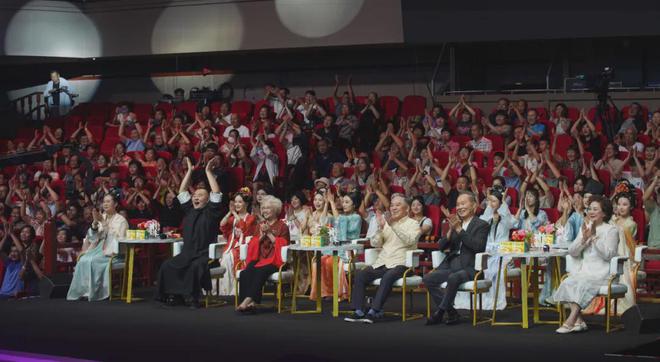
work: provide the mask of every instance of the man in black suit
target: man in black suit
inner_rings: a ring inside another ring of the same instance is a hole
[[[447,315],[446,324],[454,324],[458,322],[459,316],[453,305],[458,288],[461,284],[474,278],[476,272],[474,262],[476,254],[485,251],[488,234],[490,228],[488,223],[478,218],[475,214],[478,204],[475,195],[470,192],[461,192],[457,199],[456,213],[449,217],[450,230],[446,236],[440,240],[440,249],[448,255],[435,271],[424,276],[424,283],[438,308],[427,321],[427,325],[434,325],[441,322],[446,311]],[[443,292],[441,285],[447,281],[447,286]]]

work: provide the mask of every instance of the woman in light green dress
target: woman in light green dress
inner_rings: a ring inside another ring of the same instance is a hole
[[[118,252],[118,240],[125,238],[128,227],[128,223],[124,217],[117,213],[118,200],[115,194],[107,194],[103,200],[102,207],[104,212],[102,215],[94,208],[94,220],[83,243],[82,253],[76,265],[72,282],[66,300],[78,300],[85,297],[90,301],[104,300],[109,297],[111,291],[110,278],[110,259]]]

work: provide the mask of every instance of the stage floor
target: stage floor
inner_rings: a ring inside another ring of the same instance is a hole
[[[268,313],[251,316],[236,315],[231,305],[217,308],[192,310],[185,307],[168,309],[153,301],[143,301],[128,305],[121,302],[67,302],[61,299],[52,300],[36,299],[0,301],[0,349],[101,361],[194,361],[209,360],[232,361],[401,361],[508,361],[607,361],[630,360],[615,354],[652,342],[659,343],[657,335],[637,335],[624,330],[606,334],[602,326],[592,325],[588,332],[574,335],[558,335],[553,332],[556,326],[542,325],[525,330],[515,327],[472,326],[466,315],[459,325],[425,327],[423,320],[403,322],[396,319],[373,325],[347,323],[341,318],[334,319],[329,315],[330,303],[324,304],[324,315],[299,315]],[[498,314],[498,320],[518,320],[519,310],[509,310]],[[400,310],[400,298],[393,295],[388,303],[388,310]],[[424,310],[423,295],[418,295],[415,301],[415,310]],[[595,321],[601,322],[603,317],[595,317]]]

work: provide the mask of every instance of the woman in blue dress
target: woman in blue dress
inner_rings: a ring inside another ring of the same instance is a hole
[[[338,241],[345,241],[359,238],[362,225],[362,217],[358,214],[357,209],[361,201],[359,192],[354,192],[338,198],[341,203],[342,213],[340,213],[334,200],[334,196],[328,193],[328,201],[334,217],[333,223]],[[324,255],[321,260],[321,297],[327,297],[331,296],[333,291],[332,284],[333,279],[332,272],[332,255]],[[348,281],[344,267],[345,261],[343,257],[339,262],[338,268],[339,288],[339,300],[347,300],[350,292],[348,285]],[[316,298],[314,293],[311,298]]]
[[[103,199],[102,207],[103,215],[95,209],[93,210],[94,220],[83,243],[82,252],[76,265],[72,282],[67,295],[67,300],[78,300],[84,298],[90,301],[95,301],[107,299],[111,293],[110,276],[110,259],[118,253],[118,240],[125,239],[128,223],[124,217],[117,212],[118,202],[118,194],[109,192]]]

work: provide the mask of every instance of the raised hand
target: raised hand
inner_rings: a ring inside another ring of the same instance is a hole
[[[376,210],[376,219],[379,229],[383,229],[386,223],[386,220],[383,214],[380,210]]]
[[[264,222],[260,224],[260,230],[262,235],[266,235],[269,231],[270,230],[270,226],[265,222]]]
[[[192,171],[192,167],[193,167],[192,163],[189,157],[185,157],[184,159],[186,163],[187,169],[188,171]]]
[[[207,164],[205,170],[207,172],[212,172],[212,171],[216,166],[219,162],[218,156],[216,156],[207,162]]]
[[[457,214],[452,214],[448,219],[449,224],[451,228],[452,229],[457,232],[461,232],[460,231],[462,227],[462,223],[460,219]]]

